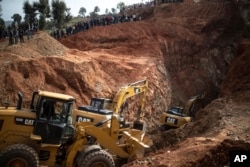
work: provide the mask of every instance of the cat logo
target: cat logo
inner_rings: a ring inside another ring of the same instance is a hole
[[[34,125],[34,120],[30,119],[25,119],[24,124],[27,125],[32,125],[30,126]]]
[[[165,121],[168,123],[176,125],[178,121],[177,119],[169,117],[168,118],[167,116]]]
[[[35,120],[33,119],[20,117],[16,117],[15,119],[15,123],[19,125],[34,126]]]
[[[76,122],[80,123],[78,122],[93,122],[93,120],[94,119],[80,116],[77,116],[76,121]]]

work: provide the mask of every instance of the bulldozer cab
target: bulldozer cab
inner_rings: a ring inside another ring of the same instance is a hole
[[[111,109],[112,101],[111,99],[99,98],[92,98],[91,101],[90,106],[95,109]]]
[[[108,109],[111,105],[112,101],[110,99],[98,98],[92,98],[89,106],[79,106],[77,111],[75,111],[76,116],[74,116],[76,122],[93,122],[94,124],[101,121],[108,119],[110,119],[113,113],[112,111]]]
[[[37,118],[35,124],[33,132],[33,136],[40,137],[43,144],[54,144],[58,145],[66,142],[69,138],[73,137],[74,133],[74,128],[72,124],[72,118],[73,104],[74,100],[70,96],[68,97],[64,95],[65,97],[59,95],[61,94],[59,94],[47,92],[34,92],[32,100],[31,107],[36,114]]]

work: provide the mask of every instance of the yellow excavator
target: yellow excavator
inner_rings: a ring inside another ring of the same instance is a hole
[[[22,108],[23,95],[18,92],[18,102],[16,106],[12,106],[8,103],[4,103],[0,110],[0,161],[1,167],[34,167],[45,166],[52,167],[56,166],[75,167],[115,167],[114,155],[126,159],[132,159],[138,156],[143,156],[144,150],[152,145],[151,139],[147,137],[144,131],[129,127],[125,128],[120,128],[119,114],[113,113],[106,119],[96,123],[90,122],[80,122],[73,125],[74,113],[75,98],[69,95],[39,90],[33,93],[31,103],[29,108]]]
[[[148,88],[148,82],[145,78],[145,80],[141,80],[127,85],[120,88],[113,99],[99,98],[92,98],[91,102],[89,106],[80,106],[74,113],[75,122],[91,122],[94,124],[101,121],[111,118],[112,114],[118,114],[120,122],[121,122],[121,126],[128,126],[127,109],[127,99],[137,95],[140,95],[140,103],[139,110],[137,114],[137,121],[133,122],[139,129],[140,123],[139,125],[139,120],[143,115],[143,110],[146,96],[146,92]]]
[[[192,121],[195,115],[195,111],[198,110],[201,105],[203,105],[203,101],[205,96],[205,92],[201,94],[197,95],[190,98],[186,104],[184,108],[183,107],[175,106],[170,106],[172,107],[163,113],[162,114],[160,118],[161,128],[162,131],[175,128],[178,128],[187,123]],[[198,107],[195,106],[197,105]]]

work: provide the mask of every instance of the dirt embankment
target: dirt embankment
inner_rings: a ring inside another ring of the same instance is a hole
[[[83,51],[100,52],[114,55],[116,57],[125,57],[136,63],[137,56],[147,58],[153,63],[156,70],[150,69],[146,76],[141,76],[141,78],[147,77],[150,82],[149,100],[151,103],[147,107],[148,119],[152,122],[152,126],[156,125],[160,114],[170,104],[183,106],[190,97],[198,94],[204,91],[208,92],[206,100],[207,104],[219,94],[221,81],[225,78],[228,66],[234,57],[237,48],[237,44],[243,23],[239,12],[239,8],[232,2],[221,2],[217,1],[212,3],[204,2],[198,3],[164,4],[155,8],[147,19],[139,22],[131,22],[102,27],[94,27],[87,31],[79,33],[70,37],[61,39],[60,42],[71,49],[76,48]],[[136,71],[136,77],[140,76],[140,69],[132,69]],[[120,82],[118,79],[116,83]]]
[[[198,3],[188,1],[183,3],[173,4],[166,4],[156,7],[147,14],[147,19],[137,22],[130,22],[102,27],[94,27],[87,31],[78,33],[66,38],[60,39],[59,42],[43,32],[39,32],[31,39],[23,44],[9,46],[5,43],[1,43],[0,50],[1,78],[0,98],[3,102],[7,100],[15,104],[18,89],[24,94],[24,105],[28,106],[33,91],[40,89],[70,94],[77,98],[77,105],[88,104],[92,97],[101,97],[112,98],[120,87],[132,82],[147,78],[149,82],[149,89],[145,107],[146,119],[149,124],[149,131],[154,141],[154,145],[143,161],[134,161],[126,166],[202,166],[206,163],[210,163],[210,166],[218,166],[227,165],[228,159],[227,152],[231,147],[250,148],[244,143],[249,141],[249,79],[248,42],[245,41],[238,47],[243,22],[241,18],[238,6],[232,1],[223,2],[219,1],[208,2],[202,1]],[[207,92],[206,102],[207,106],[198,112],[195,121],[176,130],[171,130],[163,133],[159,132],[159,116],[170,104],[182,106],[190,97],[204,91]],[[222,161],[217,160],[216,156],[221,157]],[[213,100],[219,95],[219,99]],[[135,107],[131,106],[131,110]]]

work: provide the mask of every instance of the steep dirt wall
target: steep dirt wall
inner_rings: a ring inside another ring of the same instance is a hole
[[[239,6],[232,1],[223,2],[215,1],[212,4],[202,1],[199,3],[185,3],[181,5],[177,4],[169,5],[170,4],[165,4],[155,9],[155,16],[159,16],[153,19],[157,28],[165,38],[161,50],[163,55],[166,68],[169,73],[172,86],[173,103],[182,104],[188,99],[186,98],[204,91],[209,92],[207,100],[208,102],[217,96],[220,90],[220,85],[226,75],[228,67],[236,52],[238,46],[237,45],[243,26],[243,22],[239,10]],[[164,16],[167,17],[163,19],[158,19]]]
[[[250,101],[249,96],[246,95],[249,94],[250,86],[250,66],[248,62],[250,62],[250,58],[249,56],[250,52],[250,48],[249,46],[250,44],[248,39],[243,39],[240,43],[240,44],[237,51],[237,55],[234,59],[232,63],[228,72],[227,76],[223,82],[221,87],[222,91],[220,95],[222,97],[228,96],[238,101]]]
[[[239,6],[233,1],[215,1],[211,2],[205,1],[200,1],[196,3],[188,1],[183,3],[163,4],[156,7],[152,10],[151,16],[146,19],[139,22],[131,22],[102,27],[94,27],[87,31],[78,33],[79,34],[63,39],[59,41],[70,48],[76,48],[83,51],[91,50],[96,52],[100,51],[119,56],[125,56],[130,55],[135,57],[140,56],[154,58],[159,60],[157,64],[158,69],[169,82],[170,87],[169,92],[166,92],[171,99],[171,104],[183,106],[190,97],[201,93],[204,91],[208,92],[206,100],[208,103],[218,95],[220,91],[220,85],[226,75],[228,66],[236,53],[237,47],[237,43],[243,27],[243,21],[240,15]],[[163,108],[161,105],[154,107],[154,112],[165,110],[165,106],[169,104],[168,100],[163,103]],[[161,90],[163,87],[158,86]]]

